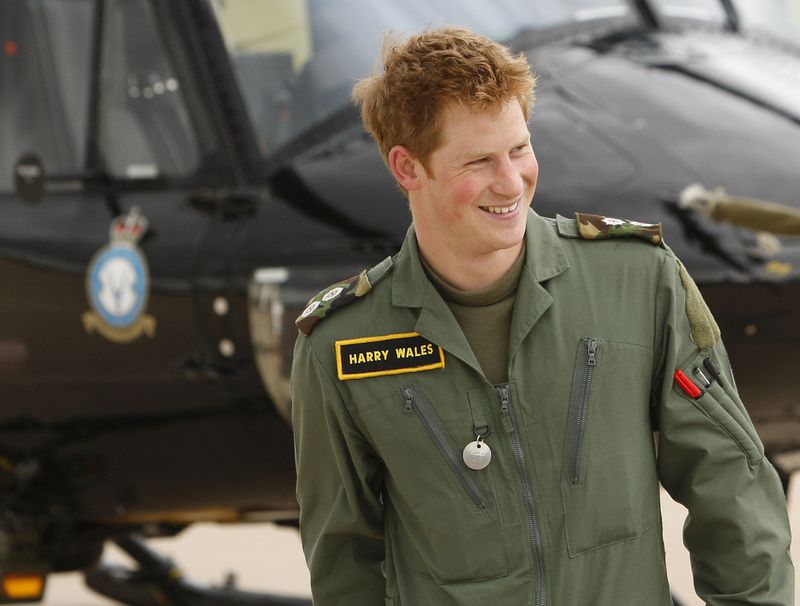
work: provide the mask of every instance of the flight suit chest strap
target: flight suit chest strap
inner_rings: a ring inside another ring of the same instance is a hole
[[[473,426],[473,430],[477,436],[487,437],[491,431],[490,416],[486,391],[482,388],[476,388],[468,391],[468,397]]]

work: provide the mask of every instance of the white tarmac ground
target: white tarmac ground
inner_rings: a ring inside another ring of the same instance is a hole
[[[177,562],[187,578],[197,583],[220,585],[229,571],[236,574],[238,589],[259,590],[285,595],[310,596],[308,575],[296,530],[266,524],[250,525],[228,525],[196,524],[175,538],[153,540],[148,543],[162,554]],[[662,492],[662,503],[668,570],[674,595],[680,600],[682,606],[704,606],[693,591],[687,551],[682,546],[681,529],[687,511]],[[49,577],[44,606],[112,606],[117,603],[96,595],[86,589],[80,574],[60,574]],[[789,501],[790,514],[795,538],[792,549],[795,562],[800,562],[800,493],[800,476],[795,476],[790,488]],[[114,547],[108,547],[103,556],[106,561],[118,564],[128,563],[127,556]],[[800,605],[800,587],[798,587],[797,600]]]

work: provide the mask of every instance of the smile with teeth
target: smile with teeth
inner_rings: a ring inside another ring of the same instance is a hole
[[[512,212],[517,209],[520,201],[516,201],[512,206],[499,207],[501,206],[480,206],[481,209],[487,212],[495,214],[506,214]]]

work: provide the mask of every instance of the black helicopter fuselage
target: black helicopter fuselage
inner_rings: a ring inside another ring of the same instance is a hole
[[[241,80],[248,59],[260,74],[283,58],[249,55],[232,60],[211,3],[204,0],[48,3],[0,0],[0,227],[0,472],[2,533],[25,527],[39,537],[40,553],[56,569],[84,566],[88,557],[70,547],[137,527],[153,532],[201,520],[294,519],[296,510],[287,380],[295,334],[294,319],[317,290],[395,252],[411,220],[408,208],[353,110],[344,105],[267,152],[251,120],[254,81]],[[795,304],[800,286],[800,247],[795,239],[774,237],[769,248],[759,235],[682,209],[677,203],[682,189],[697,182],[738,194],[800,206],[796,164],[800,151],[800,50],[764,37],[754,40],[728,27],[677,22],[668,26],[639,17],[518,32],[510,43],[527,54],[540,79],[530,128],[541,171],[533,208],[545,217],[579,211],[663,223],[666,239],[697,280],[721,326],[745,401],[769,449],[776,454],[800,448],[800,417],[792,366],[800,332]],[[92,273],[116,236],[140,252],[147,278],[143,314],[149,318],[136,335],[102,325]],[[278,100],[264,109],[262,133],[284,129],[294,116]],[[325,63],[312,70],[314,59],[280,94],[324,82]],[[114,218],[144,217],[139,234],[129,225],[112,238]],[[82,35],[81,50],[59,39],[59,22],[70,35]],[[297,103],[303,121],[316,110]]]

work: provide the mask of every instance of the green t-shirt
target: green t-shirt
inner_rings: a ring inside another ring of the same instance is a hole
[[[422,259],[422,263],[426,273],[450,309],[461,328],[487,379],[495,385],[508,381],[508,350],[510,326],[517,287],[524,264],[525,256],[525,246],[510,269],[494,283],[483,289],[475,291],[464,291],[453,287],[447,283]]]

